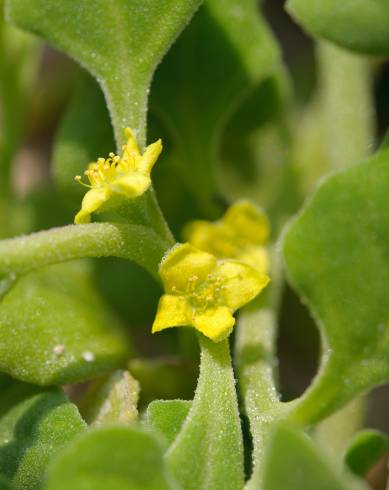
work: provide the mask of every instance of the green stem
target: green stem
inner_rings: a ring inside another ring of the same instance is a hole
[[[338,169],[357,162],[365,158],[372,151],[374,140],[374,106],[372,98],[372,81],[370,61],[360,56],[356,55],[327,43],[321,42],[318,46],[318,58],[320,70],[321,90],[321,106],[328,165],[330,169]],[[362,426],[364,415],[365,401],[362,396],[322,422],[316,429],[316,435],[321,444],[332,450],[342,451],[353,433]]]
[[[228,340],[216,343],[199,334],[201,354],[200,374],[196,391],[192,406],[179,434],[167,453],[167,460],[173,475],[181,486],[187,490],[198,490],[205,489],[224,490],[228,480],[228,488],[232,490],[241,490],[243,486],[243,446],[234,376],[231,364]]]
[[[253,303],[242,311],[239,317],[236,339],[236,355],[241,395],[243,399],[246,413],[248,417],[253,441],[253,472],[246,489],[260,489],[262,484],[262,466],[265,453],[266,439],[274,421],[286,416],[291,404],[281,403],[276,386],[276,380],[275,369],[277,326],[278,321],[277,314],[281,291],[282,277],[280,271],[279,259],[274,251],[272,255],[272,281],[270,287]]]
[[[363,159],[371,152],[374,142],[374,106],[372,96],[372,81],[371,68],[369,60],[321,41],[318,45],[318,56],[320,83],[321,109],[323,121],[324,133],[323,137],[328,165],[329,169],[338,169],[357,162]]]
[[[137,142],[142,152],[146,145],[146,132],[148,97],[148,90],[150,83],[149,76],[144,80],[139,76],[137,80],[133,80],[133,74],[128,79],[128,83],[121,87],[117,83],[124,77],[113,77],[112,82],[108,81],[103,87],[110,112],[116,141],[119,155],[120,154],[122,145],[125,143],[124,128],[129,127],[135,131]],[[154,190],[152,188],[145,196],[146,213],[151,223],[153,229],[157,231],[161,236],[173,245],[175,241],[159,206]]]
[[[157,197],[153,188],[151,188],[147,196],[147,214],[152,225],[154,230],[167,242],[170,243],[170,248],[175,244],[175,240],[169,227],[165,219],[161,210],[158,202]]]
[[[140,148],[143,149],[146,144],[146,122],[148,99],[148,90],[150,82],[148,78],[145,80],[134,80],[133,76],[125,77],[121,74],[105,82],[102,86],[110,113],[116,141],[119,153],[122,146],[125,142],[124,130],[127,126],[134,130]],[[120,80],[123,80],[123,85],[118,84]]]
[[[244,310],[240,316],[236,342],[236,357],[239,361],[238,368],[240,384],[240,388],[244,401],[245,410],[249,420],[253,444],[253,472],[249,481],[246,486],[247,489],[257,489],[261,488],[262,469],[266,439],[272,424],[283,412],[284,406],[280,401],[274,379],[274,348],[277,329],[277,317],[273,310],[264,306],[254,310]]]
[[[0,278],[11,279],[41,267],[83,257],[95,257],[114,256],[134,261],[147,270],[158,280],[158,266],[161,259],[171,246],[171,242],[167,242],[149,228],[139,225],[135,225],[112,223],[95,223],[84,225],[71,225],[40,232],[29,235],[1,241],[0,246]]]

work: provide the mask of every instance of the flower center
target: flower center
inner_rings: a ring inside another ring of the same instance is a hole
[[[111,152],[108,159],[100,158],[94,163],[90,164],[88,168],[84,173],[87,177],[90,184],[85,184],[82,180],[81,176],[76,176],[75,180],[87,187],[91,188],[102,187],[110,184],[116,179],[130,172],[136,170],[136,160],[130,150],[124,144],[123,149],[123,153],[122,157],[118,156]]]
[[[187,293],[189,296],[189,300],[195,310],[202,313],[211,306],[219,305],[222,301],[222,294],[223,285],[220,279],[211,274],[209,274],[206,281],[199,283],[197,276],[190,277]]]

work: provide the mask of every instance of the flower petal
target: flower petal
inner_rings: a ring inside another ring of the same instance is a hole
[[[152,333],[154,333],[171,327],[191,325],[192,309],[184,296],[177,296],[164,294],[160,299],[156,316],[152,328]]]
[[[81,210],[77,214],[74,220],[76,224],[80,224],[89,223],[91,220],[91,214],[98,209],[108,200],[112,193],[110,189],[106,187],[91,188],[84,196],[81,206]]]
[[[201,314],[195,314],[193,321],[194,327],[212,340],[216,342],[223,340],[229,336],[235,323],[235,319],[232,314],[231,310],[227,307],[223,306],[209,309]]]
[[[199,249],[212,254],[219,258],[231,258],[236,256],[238,249],[234,243],[234,238],[231,234],[231,231],[225,227],[221,222],[212,223],[204,220],[195,220],[185,226],[183,231],[183,235],[188,242]]]
[[[162,151],[162,143],[161,138],[155,142],[149,145],[140,159],[138,168],[139,172],[140,172],[146,176],[150,176],[151,171],[159,156]]]
[[[213,271],[217,263],[216,258],[212,255],[199,250],[187,243],[174,246],[164,258],[160,264],[159,273],[161,277],[166,291],[171,292],[176,290],[184,292],[188,290],[188,285],[191,284],[194,286],[206,280],[207,276]]]
[[[192,245],[202,250],[208,250],[210,238],[213,232],[214,224],[204,220],[194,220],[185,225],[182,232],[183,237]]]
[[[120,193],[130,198],[134,198],[139,196],[143,194],[151,185],[151,179],[143,175],[138,172],[132,172],[114,181],[112,185],[113,188]]]
[[[224,304],[234,311],[238,309],[256,297],[268,283],[270,279],[266,274],[257,271],[248,265],[236,260],[226,260],[219,263],[215,271],[215,275],[219,277],[223,286],[222,290],[223,292]]]
[[[140,153],[136,138],[133,131],[129,128],[127,128],[129,127],[125,128],[125,136],[127,140],[125,147],[129,154],[132,158],[138,158],[140,157]]]
[[[252,246],[254,247],[249,247],[243,252],[238,256],[238,260],[247,264],[257,271],[266,274],[269,269],[269,260],[268,253],[265,247],[259,246]]]
[[[246,238],[250,243],[259,245],[263,244],[267,241],[269,234],[269,224],[266,215],[257,207],[248,201],[240,201],[230,207],[227,211],[222,220],[225,225],[232,228],[236,234]]]

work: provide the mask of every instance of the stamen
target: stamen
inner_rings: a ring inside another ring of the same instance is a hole
[[[85,183],[82,181],[82,177],[79,175],[78,175],[74,177],[74,180],[85,187],[90,188],[92,188],[92,185],[89,185]]]

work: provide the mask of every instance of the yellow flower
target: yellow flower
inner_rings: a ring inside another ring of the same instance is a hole
[[[141,195],[150,187],[151,183],[150,173],[162,150],[162,146],[161,139],[147,147],[143,155],[140,153],[135,136],[130,128],[125,128],[125,135],[127,139],[127,143],[122,147],[123,151],[121,157],[110,152],[109,159],[100,158],[95,162],[89,164],[88,168],[84,173],[89,180],[89,184],[81,183],[81,176],[76,176],[74,179],[90,189],[85,195],[82,202],[81,209],[75,217],[75,224],[89,223],[91,219],[91,214],[101,208],[114,194],[124,196],[128,198],[135,198]]]
[[[266,275],[257,271],[245,264],[235,260],[217,260],[213,255],[199,250],[187,243],[175,246],[161,262],[159,270],[166,294],[161,297],[156,317],[152,329],[153,333],[172,327],[185,326],[192,326],[211,339],[216,342],[223,340],[231,333],[235,320],[233,316],[234,312],[257,296],[270,280]]]
[[[190,223],[184,228],[183,234],[185,239],[194,246],[202,250],[210,253],[219,258],[234,258],[247,264],[259,271],[266,273],[268,269],[268,259],[267,252],[264,246],[269,236],[269,225],[265,214],[257,207],[247,201],[240,201],[231,206],[220,221],[212,222],[198,220]]]

